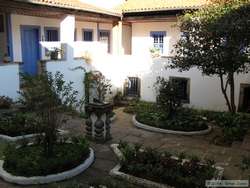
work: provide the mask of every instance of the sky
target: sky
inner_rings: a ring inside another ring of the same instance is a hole
[[[105,8],[112,8],[122,3],[124,0],[80,0],[80,1],[95,5],[95,6],[99,6]]]

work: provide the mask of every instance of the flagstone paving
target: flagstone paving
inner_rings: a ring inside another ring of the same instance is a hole
[[[112,124],[111,130],[113,138],[112,140],[104,144],[96,144],[91,142],[91,146],[95,151],[96,159],[93,165],[86,171],[80,175],[70,180],[51,185],[35,186],[29,186],[33,188],[41,187],[44,188],[46,187],[51,188],[75,188],[77,183],[82,185],[83,188],[88,187],[88,183],[101,178],[110,178],[108,174],[109,172],[118,162],[115,156],[109,147],[111,143],[117,143],[121,140],[133,143],[138,143],[164,151],[170,151],[176,153],[184,152],[189,155],[197,155],[203,159],[209,158],[215,160],[217,164],[225,168],[224,175],[226,179],[250,179],[250,172],[242,172],[239,167],[239,165],[243,155],[250,155],[250,135],[247,135],[243,143],[234,143],[232,147],[225,147],[217,146],[211,143],[211,140],[218,130],[216,129],[208,135],[202,136],[182,136],[149,132],[141,129],[135,128],[132,123],[132,115],[124,113],[122,108],[120,108],[115,110],[117,115],[117,119]],[[74,118],[68,122],[68,124],[63,127],[63,129],[69,130],[71,135],[84,135],[85,133],[84,121],[78,118]],[[9,184],[1,180],[0,181],[0,188],[19,188],[20,186]],[[128,185],[124,187],[135,187],[137,186]],[[119,185],[119,183],[124,185],[124,183],[116,180]]]

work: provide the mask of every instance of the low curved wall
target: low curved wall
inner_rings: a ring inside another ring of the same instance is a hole
[[[7,142],[15,142],[25,139],[32,139],[38,136],[40,134],[30,134],[19,136],[12,137],[10,136],[0,134],[0,140]],[[59,129],[58,130],[59,134],[62,135],[68,134],[68,131],[63,130]]]
[[[76,167],[68,171],[63,172],[61,173],[44,176],[24,177],[19,176],[15,176],[9,173],[3,169],[3,165],[4,161],[0,160],[0,177],[6,181],[8,182],[17,184],[22,185],[29,185],[42,184],[46,184],[54,182],[56,182],[68,179],[80,174],[88,168],[90,167],[90,166],[94,161],[94,152],[92,148],[90,148],[90,152],[89,156],[83,163]]]
[[[211,132],[212,128],[211,126],[208,126],[208,129],[200,131],[184,132],[186,131],[178,131],[163,129],[151,126],[141,123],[136,120],[136,116],[133,116],[132,121],[134,125],[138,128],[144,129],[149,131],[154,132],[169,134],[182,135],[188,136],[197,135],[203,135],[207,134]]]

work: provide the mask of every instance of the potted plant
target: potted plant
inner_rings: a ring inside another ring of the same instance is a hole
[[[62,49],[55,47],[53,48],[51,48],[51,49],[47,51],[46,56],[50,57],[51,60],[58,60],[59,59],[59,55],[62,55]]]

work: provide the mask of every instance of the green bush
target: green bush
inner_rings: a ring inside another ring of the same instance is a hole
[[[119,144],[119,148],[123,154],[124,157],[120,160],[121,166],[121,171],[128,174],[145,179],[161,183],[180,188],[201,188],[205,187],[205,181],[213,178],[215,174],[216,170],[213,165],[215,165],[213,161],[208,160],[201,164],[200,160],[196,157],[192,157],[190,160],[185,160],[181,157],[178,159],[173,158],[171,154],[167,152],[160,152],[150,148],[144,148],[140,145],[130,145],[123,142]]]
[[[43,146],[41,145],[23,146],[19,148],[12,146],[7,147],[5,151],[5,158],[3,168],[8,172],[14,175],[19,176],[23,176],[27,177],[34,176],[43,176],[58,173],[69,170],[83,163],[85,159],[89,156],[89,146],[85,139],[74,138],[71,143],[57,143],[54,147],[54,153],[53,157],[48,158],[44,153]]]
[[[242,141],[250,126],[250,116],[249,114],[241,113],[234,114],[229,112],[218,112],[203,110],[193,110],[195,114],[196,113],[199,114],[205,117],[211,122],[222,128],[222,133],[221,138],[220,140],[225,143],[230,145],[232,142],[237,141]]]
[[[208,128],[207,123],[203,116],[200,115],[191,110],[186,108],[182,108],[178,109],[175,115],[175,116],[170,119],[168,114],[154,103],[141,102],[137,104],[136,104],[134,108],[136,113],[136,118],[139,122],[152,126],[164,129],[166,129],[178,131],[197,131],[204,130]]]
[[[19,136],[23,135],[36,133],[40,132],[40,131],[37,125],[33,114],[31,113],[11,112],[7,113],[4,113],[0,114],[0,134],[11,136]]]
[[[13,100],[11,98],[4,96],[0,96],[0,109],[9,109],[13,103]]]

